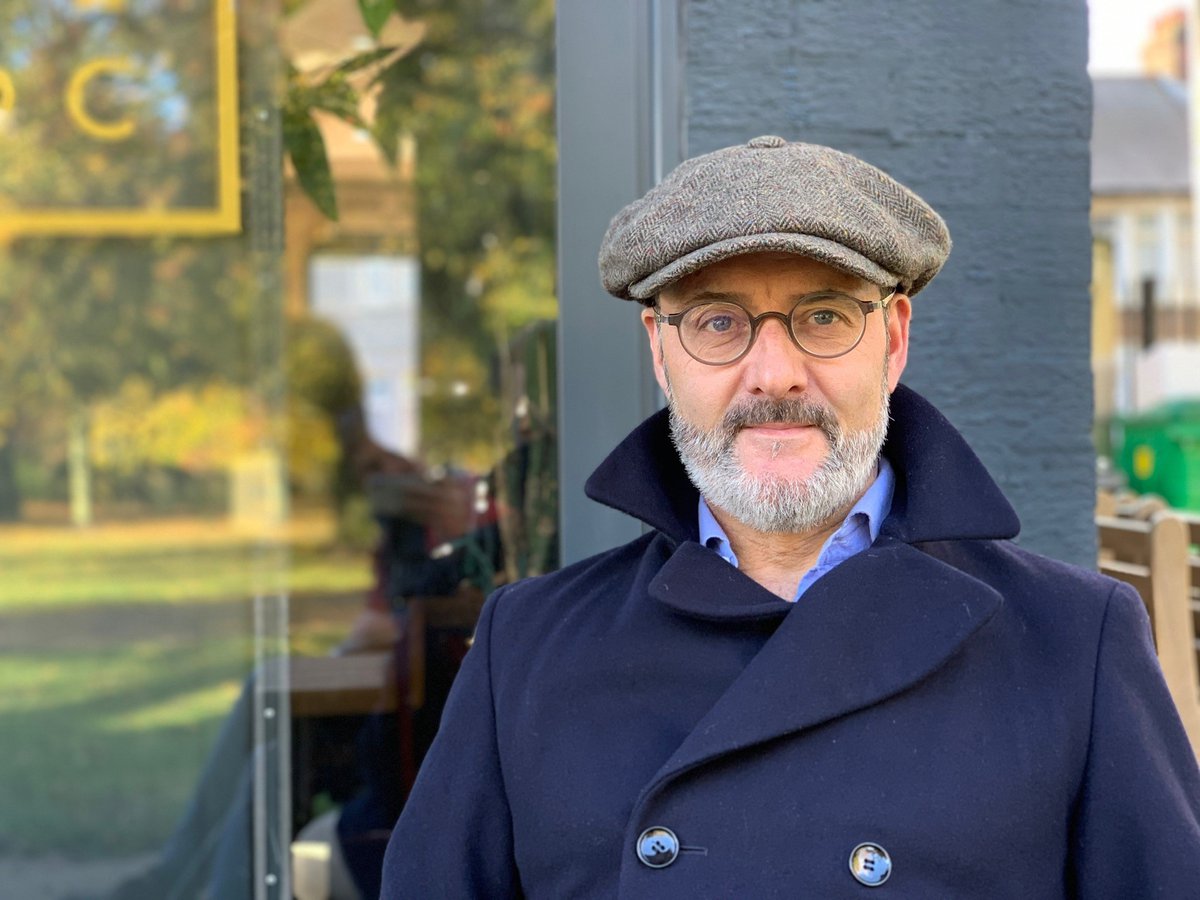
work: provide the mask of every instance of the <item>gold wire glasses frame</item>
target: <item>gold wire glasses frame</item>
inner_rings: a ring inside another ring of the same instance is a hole
[[[899,289],[899,284],[878,301],[866,301],[835,291],[820,291],[801,296],[788,314],[770,310],[753,317],[744,307],[729,301],[703,302],[677,313],[663,314],[655,307],[655,322],[676,327],[683,349],[701,364],[716,366],[733,364],[744,357],[752,347],[764,320],[775,317],[782,322],[793,344],[804,353],[820,359],[836,358],[852,351],[861,341],[866,329],[867,315],[877,309],[884,309]]]

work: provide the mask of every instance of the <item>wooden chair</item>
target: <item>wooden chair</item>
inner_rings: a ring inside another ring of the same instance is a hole
[[[397,678],[397,691],[400,701],[397,708],[400,732],[401,752],[398,761],[406,790],[412,787],[421,761],[421,755],[414,717],[427,705],[429,687],[427,677],[431,660],[427,659],[431,640],[436,635],[455,635],[453,648],[442,647],[442,652],[457,658],[466,653],[486,595],[477,589],[463,584],[453,595],[430,597],[410,597],[405,600],[402,614],[403,636],[396,646],[395,670]]]
[[[1100,568],[1103,573],[1131,584],[1139,592],[1150,616],[1156,648],[1167,683],[1193,747],[1200,756],[1200,668],[1198,664],[1197,619],[1198,603],[1190,594],[1200,586],[1200,561],[1189,561],[1189,523],[1172,510],[1156,514],[1147,521],[1103,516],[1097,517],[1100,549]]]
[[[1196,648],[1198,660],[1200,657],[1200,514],[1188,513],[1180,515],[1188,525],[1189,539],[1190,606],[1192,613],[1193,629],[1196,636]]]

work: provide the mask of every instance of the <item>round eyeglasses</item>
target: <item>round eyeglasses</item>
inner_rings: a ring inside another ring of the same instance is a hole
[[[655,309],[656,322],[676,327],[683,349],[697,361],[709,365],[727,365],[736,362],[748,353],[764,320],[777,317],[784,324],[793,343],[806,354],[823,359],[835,358],[850,352],[859,344],[865,332],[868,314],[877,309],[884,309],[898,290],[899,285],[878,301],[866,301],[834,291],[823,291],[802,295],[788,315],[772,310],[753,317],[743,306],[727,301],[701,302],[677,313],[664,314]]]

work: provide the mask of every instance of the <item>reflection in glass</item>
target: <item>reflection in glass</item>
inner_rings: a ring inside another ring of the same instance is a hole
[[[288,748],[265,742],[244,715],[228,715],[267,636],[252,616],[277,604],[284,544],[290,538],[280,441],[278,256],[257,239],[281,198],[278,153],[266,178],[254,156],[242,235],[227,236],[229,223],[172,216],[217,210],[225,142],[238,136],[220,123],[238,111],[225,97],[218,70],[230,47],[219,51],[233,5],[225,0],[18,3],[0,8],[0,324],[6,339],[0,367],[0,674],[0,730],[6,735],[0,780],[0,894],[44,898],[99,896],[147,866],[191,800],[216,805],[217,794],[192,794],[206,758],[219,778],[238,780],[247,771],[209,754],[217,736],[241,723],[243,748],[258,743],[255,786],[265,789]],[[251,833],[279,831],[262,803],[242,811],[240,859],[267,860]],[[252,54],[240,73],[243,100],[269,95],[271,54]],[[172,887],[203,881],[201,859],[232,847],[195,843],[172,874]],[[262,40],[251,5],[244,5],[243,44]],[[255,115],[242,136],[254,146],[272,126]],[[251,877],[243,861],[238,889],[220,896],[249,896]]]
[[[377,895],[383,848],[436,724],[485,595],[501,583],[558,566],[554,249],[553,4],[540,0],[493,4],[461,1],[415,6],[411,19],[395,24],[398,43],[415,34],[414,43],[379,73],[370,136],[385,151],[368,161],[362,133],[336,118],[317,116],[329,155],[337,224],[318,214],[329,199],[295,184],[289,198],[289,310],[337,327],[353,353],[361,382],[363,446],[370,448],[338,516],[340,535],[371,549],[373,580],[337,649],[348,667],[351,651],[384,650],[390,660],[392,697],[377,700],[377,713],[363,717],[295,714],[296,885],[352,882],[361,897]],[[394,151],[396,168],[381,163]],[[319,648],[309,645],[305,665]]]
[[[508,4],[428,3],[396,27],[398,35],[417,35],[414,45],[380,72],[371,135],[386,151],[393,136],[397,168],[389,170],[378,155],[368,161],[362,134],[333,118],[317,116],[330,158],[338,223],[318,215],[328,201],[295,184],[288,200],[290,308],[295,319],[308,315],[338,329],[353,354],[361,385],[362,464],[338,516],[340,535],[371,549],[373,579],[336,650],[344,661],[382,649],[390,659],[392,698],[377,698],[377,713],[365,717],[295,714],[295,884],[354,884],[358,897],[377,895],[383,849],[440,714],[484,597],[500,583],[558,566],[554,257],[553,5],[542,0]],[[305,647],[305,666],[320,647]]]
[[[214,204],[218,118],[210,0],[87,3],[3,4],[0,93],[0,289],[0,603],[0,729],[7,737],[0,775],[0,884],[22,897],[274,897],[326,883],[343,897],[371,897],[385,841],[429,741],[484,598],[498,584],[557,566],[552,2],[422,4],[378,22],[351,0],[289,2],[277,47],[262,36],[268,12],[238,3],[245,217],[240,235],[35,234],[4,225],[12,206],[200,208]],[[84,99],[97,122],[137,124],[124,143],[76,132],[58,104],[72,66],[102,45],[134,55],[136,68],[98,73]],[[254,617],[286,591],[291,614],[288,662],[262,655],[273,633]],[[263,803],[264,780],[289,773],[290,822]],[[282,48],[291,63],[281,112],[270,98],[272,50]]]

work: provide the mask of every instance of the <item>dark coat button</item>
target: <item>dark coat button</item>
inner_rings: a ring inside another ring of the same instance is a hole
[[[642,863],[651,868],[664,868],[672,864],[679,855],[679,843],[675,834],[669,829],[659,826],[646,829],[637,839],[636,848],[637,856]]]
[[[862,843],[855,847],[851,853],[849,860],[849,868],[855,879],[864,885],[873,887],[881,885],[887,880],[891,873],[892,865],[889,855],[886,850],[877,844],[869,843]]]

